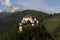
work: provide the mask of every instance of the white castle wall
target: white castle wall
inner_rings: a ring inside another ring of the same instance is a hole
[[[27,21],[30,21],[31,25],[31,26],[35,26],[35,21],[37,25],[39,22],[36,18],[32,19],[32,17],[23,17],[23,18],[21,22],[20,24],[19,22],[19,31],[22,32],[23,30],[23,25],[22,27],[23,23],[27,23]]]

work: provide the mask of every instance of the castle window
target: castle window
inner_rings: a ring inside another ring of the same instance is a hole
[[[27,23],[30,24],[31,23],[28,19]]]

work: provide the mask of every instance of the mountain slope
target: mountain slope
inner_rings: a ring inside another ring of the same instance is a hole
[[[8,13],[8,15],[7,15],[4,17],[4,15],[6,14],[2,15],[3,16],[1,17],[0,15],[1,19],[0,20],[0,35],[1,35],[7,31],[11,28],[12,28],[12,30],[14,29],[11,27],[15,26],[14,27],[18,28],[18,23],[22,21],[21,20],[25,15],[29,15],[35,17],[40,21],[42,21],[39,19],[42,19],[43,25],[46,29],[48,32],[48,33],[53,34],[51,35],[55,38],[56,36],[57,39],[55,40],[59,40],[60,36],[60,13],[51,15],[51,14],[46,13],[44,12],[32,10],[25,10],[21,12]],[[3,17],[5,18],[2,19],[2,18]],[[16,30],[17,30],[17,29],[16,28]]]
[[[34,17],[38,18],[39,21],[42,17],[43,19],[46,18],[48,15],[49,17],[49,14],[42,12],[31,10],[25,10],[21,12],[10,13],[12,14],[8,13],[8,14],[5,18],[1,19],[0,20],[0,25],[1,23],[0,28],[0,32],[1,34],[6,31],[12,26],[18,24],[25,15],[30,15]],[[3,16],[4,18],[5,13]],[[3,29],[4,29],[4,30],[3,31]]]
[[[55,36],[56,40],[60,40],[60,13],[58,13],[53,15],[52,15],[50,19],[46,20],[43,21],[44,26],[45,26],[48,31],[49,32]]]

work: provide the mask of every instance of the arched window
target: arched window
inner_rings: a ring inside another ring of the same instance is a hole
[[[30,24],[31,23],[28,19],[27,23]]]

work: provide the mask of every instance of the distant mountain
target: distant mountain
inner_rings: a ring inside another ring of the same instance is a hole
[[[11,7],[8,9],[4,9],[0,10],[0,12],[6,12],[11,13],[21,11],[25,10],[26,9],[15,7]]]
[[[9,14],[6,12],[0,12],[0,19],[6,18],[5,17]]]

